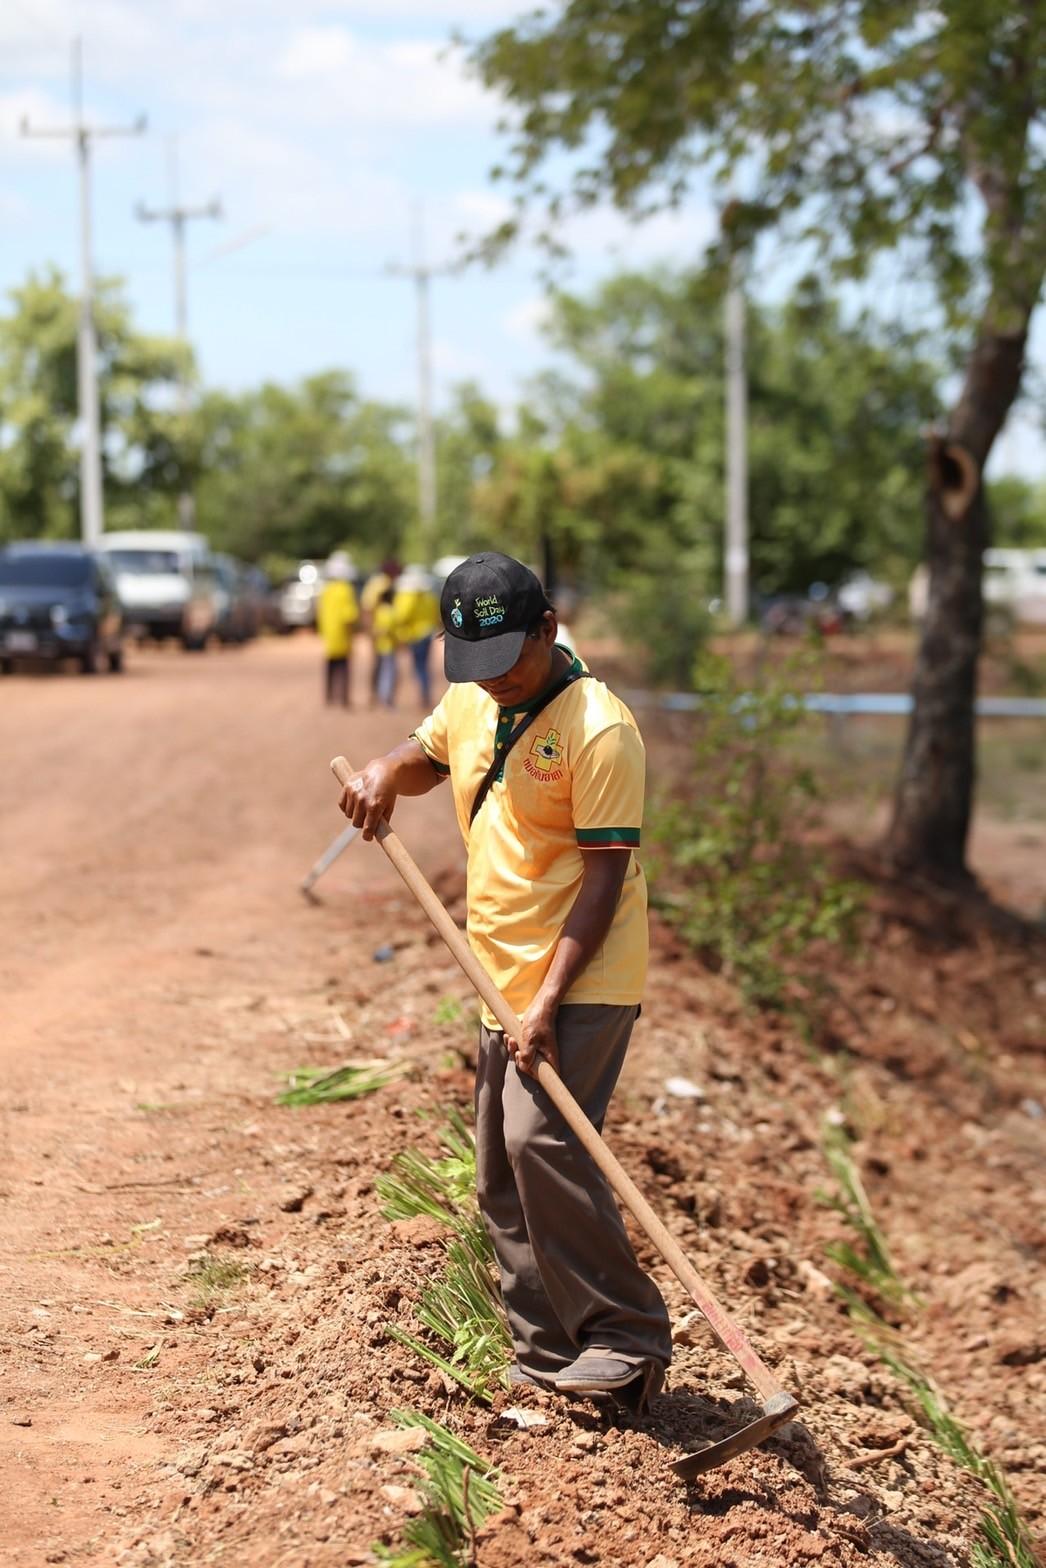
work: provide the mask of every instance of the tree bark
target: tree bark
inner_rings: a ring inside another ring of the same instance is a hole
[[[1030,309],[1017,331],[1002,332],[983,323],[959,399],[948,422],[948,434],[931,439],[927,504],[928,601],[919,645],[913,689],[913,709],[885,847],[896,866],[945,882],[969,880],[966,847],[973,806],[976,772],[975,702],[983,623],[982,557],[990,529],[982,476],[984,464],[1020,388]]]

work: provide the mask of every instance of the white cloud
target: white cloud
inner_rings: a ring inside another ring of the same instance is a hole
[[[507,335],[519,341],[530,343],[541,340],[543,330],[551,318],[551,307],[548,298],[542,295],[534,295],[523,299],[509,310],[503,318],[503,328]]]
[[[492,99],[465,72],[461,58],[426,38],[385,42],[364,41],[340,25],[300,27],[289,39],[275,63],[275,76],[297,93],[300,113],[313,122],[321,120],[384,130],[491,124],[495,112]]]

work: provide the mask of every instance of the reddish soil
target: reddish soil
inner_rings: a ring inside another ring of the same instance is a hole
[[[391,1409],[413,1407],[445,1422],[500,1467],[507,1508],[480,1532],[475,1555],[483,1568],[592,1563],[652,1567],[815,1563],[954,1568],[968,1563],[986,1493],[930,1441],[893,1376],[861,1343],[831,1288],[825,1246],[846,1232],[817,1195],[831,1184],[820,1141],[825,1114],[842,1118],[899,1271],[922,1299],[902,1320],[905,1342],[979,1444],[1002,1464],[1036,1531],[1043,1531],[1046,1383],[1043,1203],[1046,979],[1041,941],[967,911],[880,884],[863,959],[834,967],[841,1000],[809,1043],[781,1020],[744,1013],[730,989],[658,928],[648,1001],[608,1130],[609,1141],[802,1406],[801,1418],[761,1449],[686,1487],[666,1462],[723,1427],[745,1390],[742,1377],[689,1314],[684,1293],[640,1238],[679,1325],[671,1387],[643,1421],[529,1395],[549,1424],[519,1433],[390,1340],[439,1256],[429,1228],[384,1222],[372,1185],[400,1147],[435,1144],[432,1112],[468,1100],[472,1028],[435,1019],[468,990],[375,847],[356,845],[321,884],[322,904],[306,905],[296,883],[338,828],[328,756],[371,754],[400,738],[411,716],[323,711],[315,645],[299,639],[201,657],[139,655],[125,678],[11,678],[0,689],[2,1148],[0,1267],[0,1461],[6,1561],[151,1568],[218,1563],[307,1568],[371,1562],[374,1542],[398,1545],[416,1477],[411,1456],[385,1447]],[[361,1102],[294,1111],[275,1105],[279,1076],[295,1066],[377,1056],[411,1061],[412,1077]],[[396,826],[460,913],[460,854],[445,795],[402,804]],[[192,1269],[207,1260],[241,1274],[201,1301]],[[666,1097],[669,1076],[693,1079],[703,1099]]]

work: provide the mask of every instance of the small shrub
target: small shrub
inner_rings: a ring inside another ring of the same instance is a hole
[[[778,1004],[785,998],[789,973],[814,941],[852,943],[857,935],[860,909],[859,888],[838,878],[807,836],[819,816],[819,796],[815,777],[802,760],[798,743],[809,718],[796,690],[797,678],[810,668],[807,660],[790,661],[743,685],[726,659],[704,654],[696,667],[700,704],[693,770],[685,797],[661,810],[654,822],[655,860],[652,868],[656,903],[690,943],[714,960],[753,1003]]]
[[[638,659],[643,676],[651,685],[683,690],[693,689],[696,658],[708,639],[712,624],[704,575],[675,560],[670,570],[637,570],[615,600],[615,625]]]

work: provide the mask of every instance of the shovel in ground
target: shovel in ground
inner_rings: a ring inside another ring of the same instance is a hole
[[[534,1075],[573,1132],[700,1309],[720,1345],[738,1362],[759,1394],[764,1413],[728,1438],[706,1445],[674,1462],[671,1468],[684,1479],[691,1479],[758,1445],[791,1419],[798,1407],[798,1400],[781,1387],[756,1353],[741,1328],[727,1314],[593,1126],[550,1063],[541,1058]],[[464,937],[394,831],[383,820],[374,836],[478,993],[509,1038],[519,1039],[520,1023],[471,950]],[[355,773],[342,756],[332,761],[331,768],[342,786],[348,783]]]

